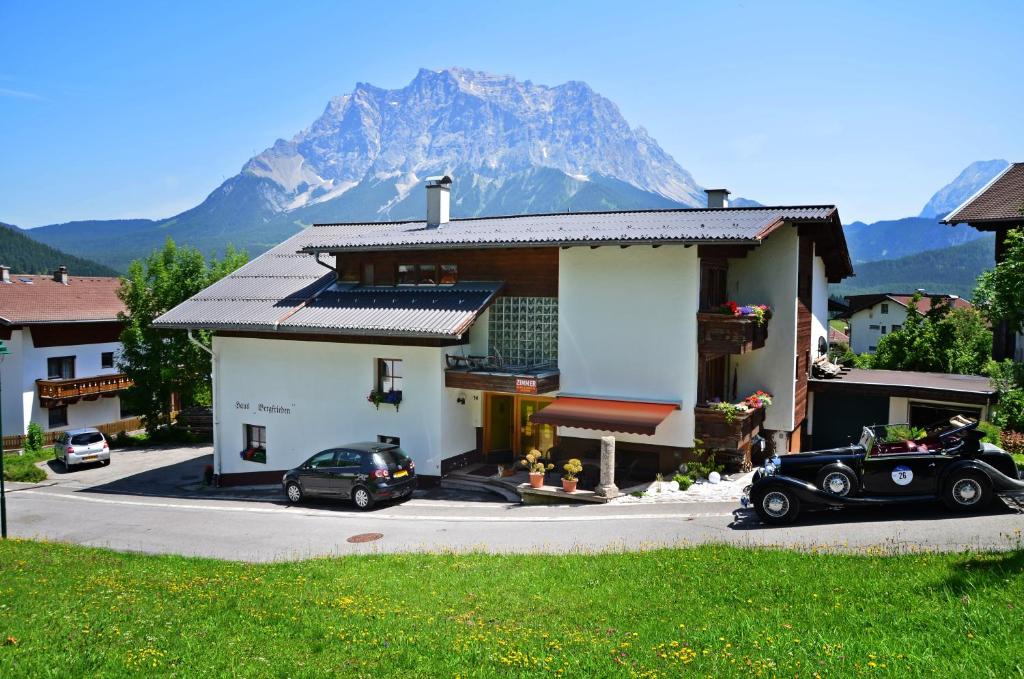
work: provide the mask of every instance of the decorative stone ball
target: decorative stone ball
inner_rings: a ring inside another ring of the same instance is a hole
[[[708,479],[709,483],[716,484],[720,482],[721,478],[720,474],[716,471],[709,472]]]

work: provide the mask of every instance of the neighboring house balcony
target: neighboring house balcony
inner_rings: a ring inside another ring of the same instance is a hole
[[[770,314],[760,319],[753,316],[736,316],[712,312],[697,312],[698,336],[698,351],[703,354],[712,355],[735,355],[742,354],[764,347],[767,338]]]
[[[95,400],[101,397],[110,397],[133,386],[133,381],[123,373],[110,374],[88,377],[61,379],[37,379],[36,382],[41,406],[47,408],[75,403],[81,400]]]

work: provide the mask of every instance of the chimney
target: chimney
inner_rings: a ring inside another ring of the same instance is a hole
[[[62,265],[54,272],[53,276],[53,280],[64,285],[68,285],[68,271],[66,266]]]
[[[729,208],[729,203],[728,198],[730,191],[726,189],[705,189],[705,193],[707,194],[707,208],[711,209],[724,208]]]
[[[427,228],[436,228],[449,222],[450,214],[450,187],[452,180],[449,175],[429,177],[426,180],[427,208]]]
[[[0,265],[0,282],[5,283],[10,283],[10,267],[5,265]]]

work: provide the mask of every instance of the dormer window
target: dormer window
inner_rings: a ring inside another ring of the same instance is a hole
[[[434,264],[422,263],[417,265],[411,264],[399,264],[397,268],[396,281],[397,285],[404,286],[416,285],[420,286],[453,285],[458,281],[458,267],[454,264]]]

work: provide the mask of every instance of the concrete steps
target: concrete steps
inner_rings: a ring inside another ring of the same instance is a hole
[[[518,492],[515,484],[509,483],[500,479],[474,475],[470,473],[476,466],[472,466],[449,473],[441,481],[441,488],[446,489],[493,493],[510,502],[521,502],[522,498]]]

